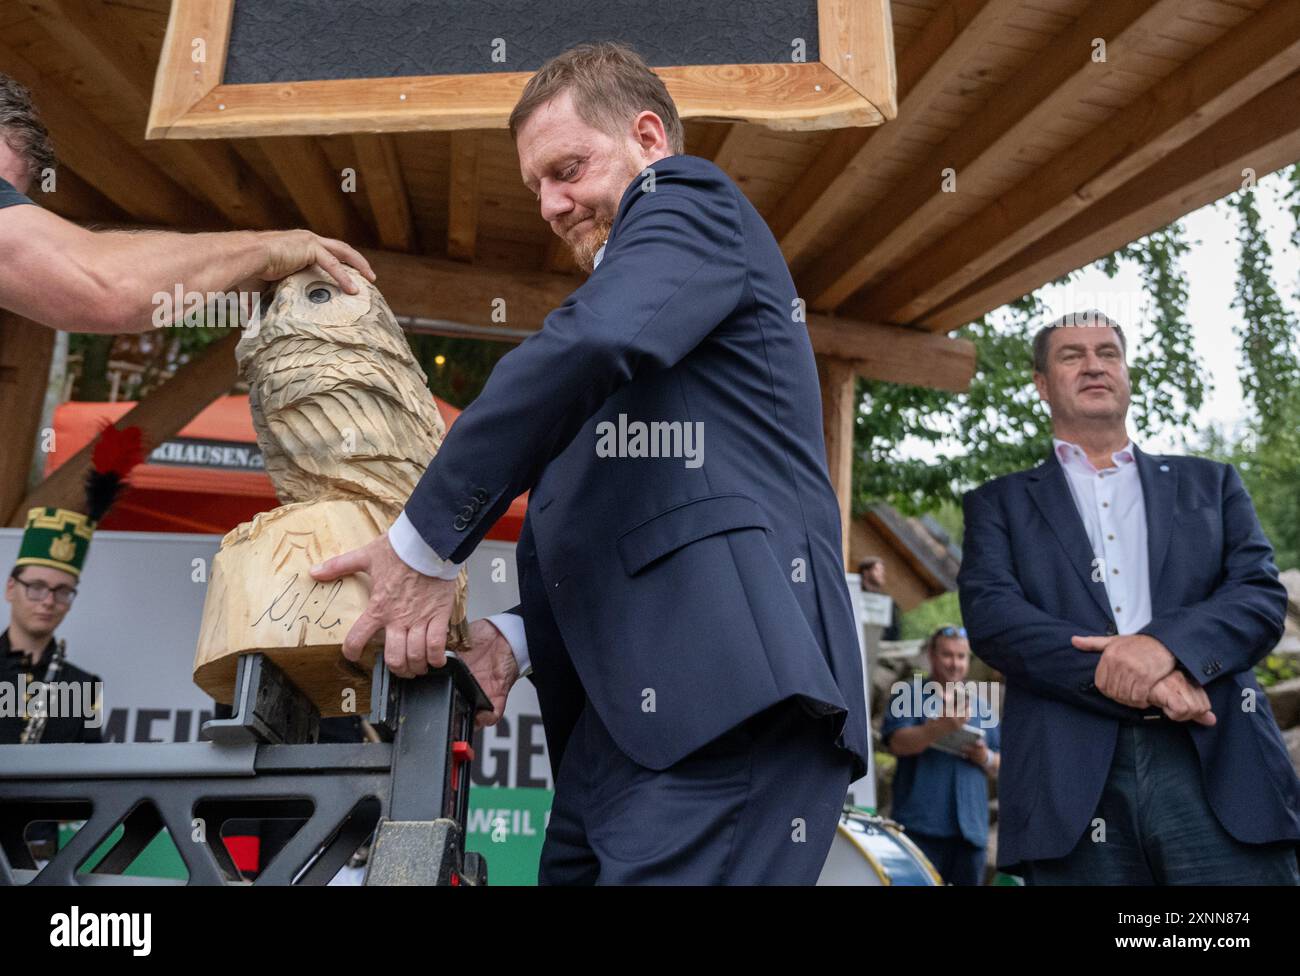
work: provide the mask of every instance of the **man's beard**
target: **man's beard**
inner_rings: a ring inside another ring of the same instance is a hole
[[[568,244],[576,264],[584,271],[589,274],[594,270],[595,256],[608,239],[613,221],[603,217],[592,217],[591,222],[592,226],[575,242]]]

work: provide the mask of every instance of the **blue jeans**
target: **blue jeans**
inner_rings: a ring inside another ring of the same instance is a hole
[[[962,836],[948,837],[938,837],[919,833],[909,830],[906,835],[917,844],[938,872],[944,883],[962,886],[978,886],[984,884],[986,860],[986,848],[973,845]]]
[[[1234,839],[1218,821],[1205,794],[1198,755],[1184,724],[1163,720],[1120,726],[1115,753],[1098,808],[1075,848],[1063,858],[1027,862],[1023,868],[1026,884],[1166,885],[1195,884],[1249,885],[1256,884],[1300,885],[1296,847],[1293,843],[1247,844]]]

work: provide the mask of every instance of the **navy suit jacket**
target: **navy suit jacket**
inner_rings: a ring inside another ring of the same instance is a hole
[[[839,508],[827,474],[818,380],[811,345],[789,271],[767,225],[727,176],[710,161],[674,155],[653,164],[654,178],[640,176],[624,191],[601,262],[587,281],[546,318],[542,329],[500,360],[479,397],[461,414],[407,505],[407,516],[439,556],[462,562],[519,492],[533,490],[517,554],[522,615],[554,771],[586,697],[627,757],[651,769],[664,769],[766,707],[794,696],[827,724],[827,736],[851,754],[860,776],[870,749],[856,624],[842,566]],[[620,424],[638,423],[702,424],[704,463],[690,467],[682,457],[610,457],[598,450],[604,423]]]
[[[963,560],[958,579],[963,617],[974,652],[1006,677],[999,793],[999,866],[1064,856],[1072,850],[1091,820],[1106,781],[1121,722],[1141,721],[1146,712],[1119,704],[1096,691],[1093,681],[1099,654],[1073,649],[1071,636],[1116,633],[1103,582],[1092,580],[1094,555],[1059,461],[1053,456],[1040,467],[1000,478],[966,494]],[[1186,724],[1199,755],[1209,805],[1225,829],[1241,842],[1259,843],[1300,839],[1300,786],[1266,698],[1251,670],[1277,643],[1284,624],[1286,595],[1246,490],[1232,466],[1192,457],[1157,457],[1135,450],[1147,517],[1152,621],[1139,632],[1158,638],[1177,658],[1178,666],[1207,693],[1218,723],[1212,727]]]

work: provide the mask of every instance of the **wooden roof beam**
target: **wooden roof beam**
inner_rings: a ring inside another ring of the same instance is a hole
[[[343,240],[353,245],[370,241],[372,236],[352,205],[342,186],[342,174],[333,169],[324,151],[312,136],[287,136],[279,138],[259,140],[258,144],[281,181],[310,230],[327,237]]]
[[[0,40],[0,64],[7,73],[31,89],[35,103],[50,132],[59,157],[113,203],[137,221],[170,225],[183,224],[193,228],[218,226],[221,222],[212,210],[172,181],[133,147],[107,127],[94,121],[90,113],[59,85],[40,73],[31,63]]]
[[[761,127],[746,123],[735,123],[730,126],[713,157],[712,161],[734,181],[740,184],[743,174],[741,170],[747,158],[753,149]]]
[[[354,134],[353,145],[357,156],[360,182],[369,203],[379,243],[387,249],[405,252],[419,251],[417,234],[393,136],[383,133],[373,134]]]
[[[828,252],[816,265],[795,276],[811,307],[824,312],[835,308],[905,255],[952,205],[954,194],[942,192],[944,170],[954,169],[958,180],[974,180],[994,170],[1065,106],[1073,103],[1120,63],[1145,34],[1176,16],[1181,0],[1095,0],[1079,18],[1001,87],[978,112],[968,118],[880,201],[848,245]],[[1106,38],[1107,63],[1093,63],[1094,38]]]
[[[929,17],[917,38],[899,55],[897,78],[899,109],[897,120],[877,128],[854,127],[836,130],[813,162],[784,197],[768,222],[789,264],[797,265],[844,210],[857,187],[911,130],[910,123],[919,117],[956,73],[1001,27],[1009,14],[1020,8],[1020,0],[951,0]]]
[[[65,163],[58,167],[56,193],[40,193],[38,184],[32,184],[27,195],[37,204],[66,219],[76,222],[128,222],[127,216],[113,203]]]
[[[543,261],[543,268],[546,272],[569,275],[577,275],[579,271],[570,248],[566,245],[564,241],[552,232],[550,232]]]
[[[560,306],[584,279],[536,271],[492,269],[440,258],[400,254],[389,251],[362,248],[377,276],[377,284],[394,314],[476,325],[531,330],[539,329],[546,313]],[[497,308],[504,312],[504,321],[493,319]]]
[[[1275,0],[1156,85],[1149,92],[1042,166],[1038,171],[880,281],[877,287],[845,304],[846,314],[887,321],[911,322],[1149,167],[1300,67],[1300,4],[1292,0]]]
[[[394,314],[426,319],[529,331],[540,329],[547,314],[563,303],[583,279],[539,272],[506,271],[472,267],[453,261],[366,249],[365,254],[378,276],[378,284]],[[960,392],[967,388],[975,370],[975,351],[972,343],[904,327],[810,315],[807,328],[816,354],[850,361],[856,373],[869,378]],[[506,321],[494,320],[495,310],[504,306]],[[422,330],[438,334],[436,325]]]
[[[206,347],[167,380],[142,399],[114,425],[121,429],[130,426],[140,426],[146,446],[152,448],[172,437],[218,397],[228,393],[238,379],[234,351],[241,333],[233,332]],[[77,510],[84,503],[86,475],[95,445],[93,441],[56,469],[10,512],[5,513],[11,526],[22,525],[28,508],[40,506],[61,507]]]
[[[1250,169],[1258,179],[1300,158],[1300,76],[1298,72],[1271,88],[1077,216],[1001,264],[939,308],[925,315],[918,324],[933,332],[951,331],[1039,287],[1044,281],[1052,281],[1243,187],[1243,172]]]
[[[115,10],[102,2],[70,4],[67,0],[26,0],[27,6],[57,44],[90,72],[96,84],[140,118],[148,116],[154,59]],[[269,229],[284,226],[288,221],[276,199],[260,181],[253,180],[229,146],[218,142],[200,146],[190,142],[171,141],[154,147],[180,181],[218,210],[233,227]]]
[[[819,355],[849,361],[857,374],[869,379],[956,392],[966,392],[975,373],[976,357],[974,344],[967,340],[940,336],[911,328],[880,323],[857,321],[810,313],[807,324],[814,351]]]

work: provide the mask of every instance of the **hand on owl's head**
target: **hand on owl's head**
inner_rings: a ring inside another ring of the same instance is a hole
[[[314,267],[323,269],[326,279],[341,283],[346,292],[355,293],[363,281],[373,281],[375,276],[364,256],[342,241],[321,237],[303,229],[261,232],[256,236],[261,245],[261,266],[255,275],[263,281],[277,281],[297,271]]]

